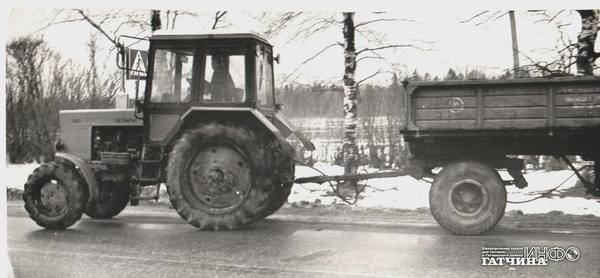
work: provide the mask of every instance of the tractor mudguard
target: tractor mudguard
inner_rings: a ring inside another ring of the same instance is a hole
[[[302,143],[308,151],[312,151],[316,150],[314,144],[305,136],[301,133],[297,127],[296,127],[290,122],[287,119],[281,112],[277,111],[274,115],[275,120],[274,123],[276,127],[280,130],[283,136],[287,138],[290,134],[294,134]]]
[[[282,136],[286,138],[293,134],[299,139],[307,150],[312,151],[316,149],[313,143],[298,130],[292,123],[288,121],[282,113],[278,111],[274,114],[274,119],[273,123],[264,115],[256,109],[248,107],[223,108],[221,107],[193,107],[184,114],[178,124],[174,126],[169,134],[173,134],[174,136],[175,131],[181,127],[181,123],[194,114],[199,113],[214,113],[225,112],[230,115],[234,113],[248,113],[258,120],[269,130],[274,134]],[[170,140],[172,136],[162,139],[166,141]]]
[[[73,163],[79,170],[86,182],[88,188],[89,194],[89,198],[86,207],[88,207],[95,204],[98,199],[99,195],[98,190],[98,185],[94,174],[89,166],[80,158],[76,156],[69,154],[61,152],[57,152],[55,155],[55,160],[58,158],[67,160]]]

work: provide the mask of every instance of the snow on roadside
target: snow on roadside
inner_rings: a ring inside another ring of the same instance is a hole
[[[407,176],[400,177],[373,179],[366,181],[367,187],[361,194],[361,198],[356,206],[406,209],[429,208],[428,203],[430,184]],[[552,194],[548,197],[522,204],[507,204],[506,211],[520,211],[525,214],[546,213],[553,211],[561,211],[566,214],[577,215],[586,215],[591,214],[600,217],[600,198],[583,197],[562,197],[557,194]],[[547,172],[539,171],[527,173],[525,177],[529,183],[528,187],[522,190],[512,186],[507,187],[508,201],[523,201],[532,199],[566,181],[557,191],[559,192],[571,189],[575,186],[577,179],[570,170],[561,171]],[[292,188],[292,192],[288,199],[289,203],[302,202],[327,204],[344,203],[339,198],[333,195],[327,183],[321,184],[297,184]],[[40,164],[7,165],[4,176],[8,178],[4,183],[7,188],[22,189],[28,177]],[[332,166],[324,164],[319,164],[315,167],[327,175],[343,175],[343,168],[338,166]],[[296,166],[296,178],[321,175],[316,171],[304,166]],[[505,179],[510,179],[506,173],[500,172]],[[378,169],[364,169],[369,172],[374,172]]]
[[[378,207],[408,209],[429,208],[429,194],[430,184],[407,176],[391,178],[371,179],[367,181],[368,188],[360,195],[365,198],[358,200],[357,206],[368,207]],[[600,217],[600,198],[576,197],[562,197],[552,193],[550,196],[521,204],[507,204],[506,211],[520,211],[525,214],[546,213],[553,211],[561,211],[566,214],[577,215],[587,215],[591,214]],[[572,189],[576,184],[577,179],[570,170],[563,171],[545,172],[541,171],[529,172],[524,175],[529,184],[527,188],[521,190],[513,186],[507,186],[507,201],[526,201],[534,198],[566,181],[556,192]],[[289,203],[300,202],[319,202],[323,204],[342,203],[340,199],[327,192],[330,188],[326,182],[324,185],[313,184],[295,185],[292,189],[292,193],[288,199]],[[343,173],[343,168],[338,166],[319,165],[315,167],[329,175],[339,175]],[[295,168],[297,177],[317,176],[318,172],[307,167],[299,166]],[[505,179],[511,179],[507,173],[501,172],[501,176]],[[373,172],[378,169],[365,169],[369,172]]]
[[[522,204],[507,204],[506,211],[515,210],[520,210],[525,213],[546,213],[552,211],[561,211],[566,214],[581,215],[592,214],[596,216],[600,216],[600,198],[595,198],[589,195],[582,195],[586,197],[574,197],[570,196],[562,197],[552,193],[550,198],[541,198],[531,202]],[[507,187],[508,197],[508,201],[523,201],[532,199],[558,186],[564,182],[556,191],[561,192],[574,188],[577,182],[577,178],[572,171],[566,170],[549,172],[539,171],[529,173],[524,175],[529,184],[527,188],[521,190],[513,186]],[[582,187],[581,192],[585,191]]]
[[[23,190],[28,177],[36,168],[41,165],[36,163],[32,163],[30,164],[8,164],[4,171],[6,171],[3,176],[6,178],[3,184],[7,187],[5,188],[18,189]]]

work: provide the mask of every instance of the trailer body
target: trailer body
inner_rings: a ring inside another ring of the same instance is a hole
[[[417,159],[428,160],[430,166],[441,166],[453,157],[485,157],[503,155],[579,155],[590,160],[600,157],[600,77],[567,77],[563,78],[535,78],[508,80],[474,81],[451,81],[408,84],[405,101],[405,122],[400,132],[409,143],[411,152]],[[439,162],[433,163],[431,158],[437,158]]]

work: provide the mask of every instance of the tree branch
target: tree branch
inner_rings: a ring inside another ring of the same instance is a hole
[[[363,22],[356,24],[355,23],[355,28],[356,28],[370,24],[380,22],[402,22],[406,21],[410,22],[414,22],[413,20],[397,19],[387,19],[383,18],[385,19],[377,19]]]
[[[372,78],[381,73],[382,73],[382,72],[379,68],[376,72],[369,76],[361,80],[356,82],[356,86],[357,86],[361,83],[367,80]]]
[[[342,44],[338,42],[338,43],[331,44],[320,51],[311,57],[302,62],[294,71],[286,76],[282,82],[283,83],[285,83],[289,78],[291,76],[296,72],[303,66],[314,59],[327,50],[332,47],[337,46],[343,46]]]
[[[217,28],[216,27],[219,21],[227,12],[228,11],[222,11],[224,12],[218,11],[217,11],[215,15],[215,21],[212,27],[213,30]]]
[[[466,20],[461,21],[458,23],[466,23],[470,22],[475,19],[489,12],[490,11],[484,11],[480,13],[475,15],[470,18]]]
[[[379,50],[387,49],[392,48],[399,48],[410,47],[418,49],[423,51],[427,51],[426,50],[416,46],[408,44],[404,45],[405,44],[398,44],[394,45],[390,45],[372,48],[365,48],[361,50],[356,52],[357,56],[358,55],[363,52],[368,51],[373,52]]]
[[[119,47],[119,43],[114,39],[107,34],[103,29],[90,18],[84,14],[83,10],[77,9],[76,11],[82,16],[84,20],[85,20],[89,23],[101,33],[110,41],[117,47]]]
[[[373,59],[386,60],[383,57],[379,56],[375,57],[371,56],[364,56],[366,57],[362,57],[356,60],[357,64],[361,61],[365,59]]]
[[[490,15],[485,19],[484,19],[480,22],[474,24],[474,26],[479,26],[488,21],[489,20],[494,21],[502,17],[508,13],[509,12],[506,12],[502,13],[501,11],[497,11]],[[484,11],[474,16],[467,20],[460,21],[459,24],[467,23],[472,21],[477,18],[480,17],[489,12],[490,11]]]

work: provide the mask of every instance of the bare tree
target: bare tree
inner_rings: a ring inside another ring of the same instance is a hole
[[[536,21],[534,23],[552,28],[553,25],[557,36],[555,45],[549,45],[545,48],[539,49],[537,51],[546,55],[535,55],[535,53],[525,53],[519,50],[518,54],[525,58],[528,63],[526,63],[514,69],[527,76],[550,76],[573,75],[572,68],[576,64],[578,74],[585,75],[592,75],[595,68],[595,62],[599,54],[594,51],[595,40],[598,32],[598,10],[592,10],[570,11],[566,10],[552,11],[536,10],[526,12],[525,15]],[[485,29],[490,24],[505,16],[508,13],[500,11],[485,11],[476,14],[460,22],[462,24],[468,23]],[[570,21],[577,12],[581,16],[582,28],[577,41],[573,41],[566,31],[566,27],[570,26]],[[547,59],[537,58],[540,56],[550,56],[553,58]]]
[[[53,152],[51,147],[58,128],[58,113],[60,109],[80,107],[85,104],[86,100],[81,93],[89,89],[86,85],[86,71],[69,61],[64,61],[60,55],[49,48],[43,40],[29,37],[23,37],[9,42],[7,46],[6,77],[6,97],[7,152],[13,162],[25,162],[33,160],[43,161],[51,158]]]

